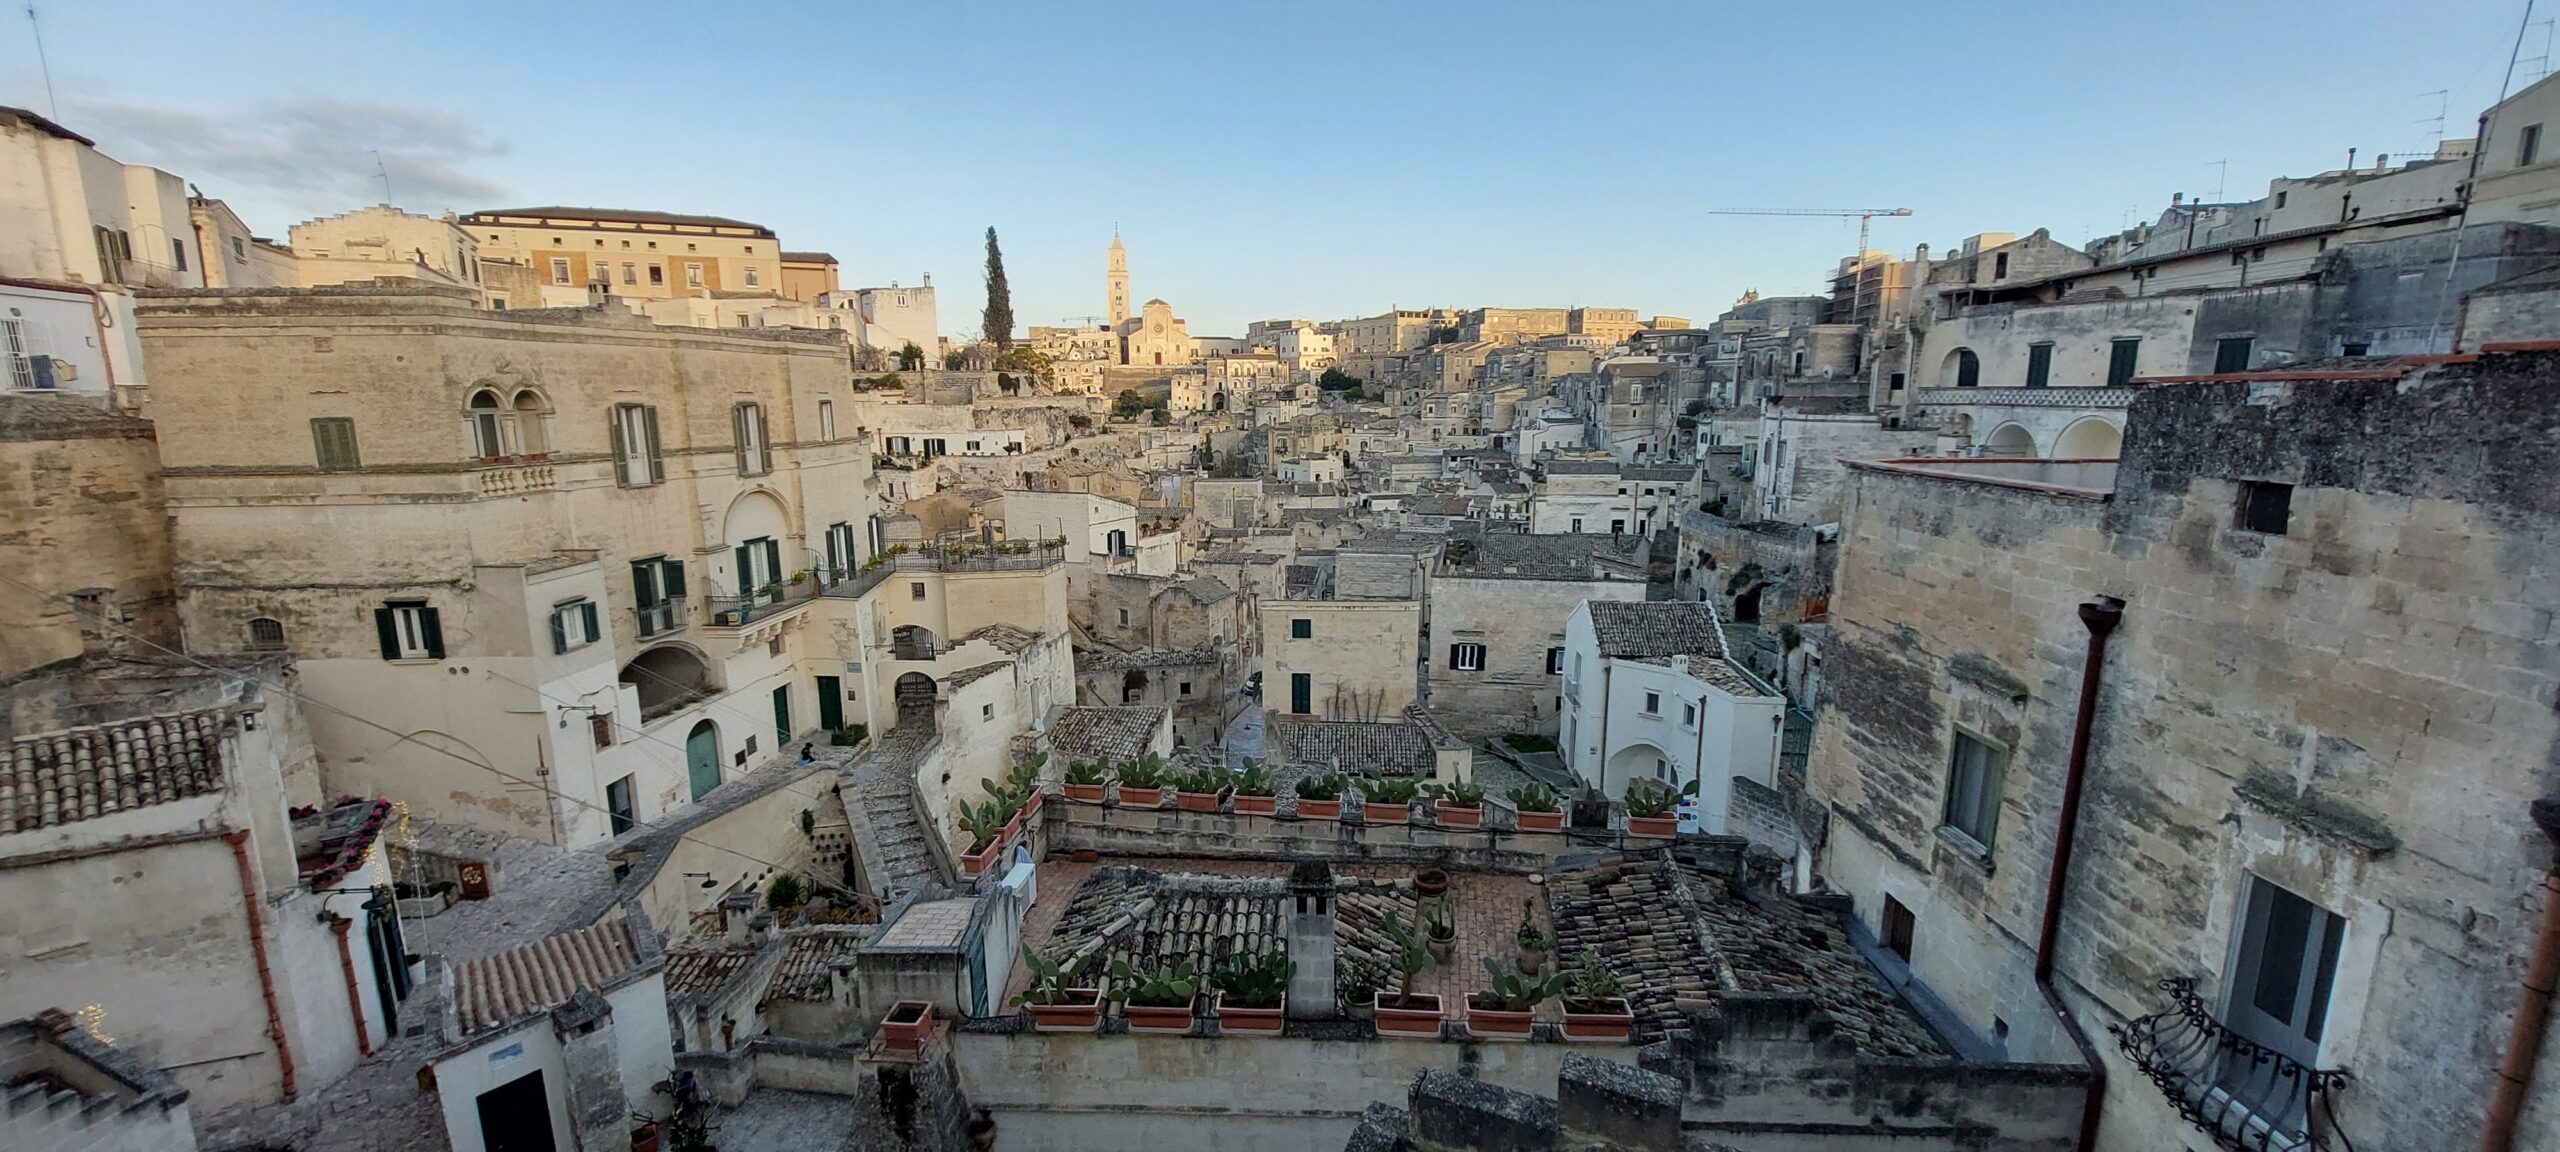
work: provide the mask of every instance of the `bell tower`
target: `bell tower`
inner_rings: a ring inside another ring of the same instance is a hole
[[[1109,323],[1115,328],[1130,317],[1129,294],[1126,254],[1115,227],[1113,239],[1108,250],[1107,267],[1107,313]]]

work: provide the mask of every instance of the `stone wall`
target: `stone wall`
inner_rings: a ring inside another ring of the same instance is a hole
[[[1107,857],[1225,858],[1298,861],[1428,863],[1451,869],[1521,873],[1552,871],[1597,854],[1595,847],[1565,835],[1500,831],[1446,831],[1423,824],[1370,826],[1335,820],[1305,820],[1224,813],[1187,813],[1168,808],[1146,810],[1055,801],[1043,806],[1042,818],[1053,851],[1095,850]],[[1498,798],[1488,798],[1487,825],[1510,819]]]
[[[0,553],[0,616],[11,623],[0,634],[0,679],[81,654],[86,641],[149,655],[178,647],[166,503],[159,476],[159,458],[153,425],[66,397],[0,394]],[[103,625],[74,608],[73,592],[103,589],[103,603],[121,622]]]

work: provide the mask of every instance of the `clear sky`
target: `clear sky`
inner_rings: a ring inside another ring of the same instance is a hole
[[[1167,298],[1198,334],[1236,334],[1257,317],[1339,318],[1399,307],[1611,305],[1709,320],[1748,287],[1769,295],[1815,291],[1855,242],[1855,221],[1711,216],[1708,207],[1911,207],[1914,218],[1877,222],[1880,249],[2045,227],[2074,244],[2158,212],[2174,193],[2255,197],[2268,178],[2431,149],[2439,107],[2445,136],[2468,137],[2502,83],[2523,0],[1982,4],[1222,3],[234,3],[37,0],[61,119],[117,157],[178,172],[279,240],[294,221],[382,200],[377,149],[399,205],[424,212],[556,203],[731,215],[774,227],[788,247],[835,253],[849,287],[935,276],[946,333],[975,332],[986,226],[1001,234],[1019,326],[1103,312],[1103,252],[1116,222],[1129,249],[1135,298]],[[22,2],[0,14],[0,102],[50,109]],[[2553,53],[2544,24],[2528,36],[2518,87]]]

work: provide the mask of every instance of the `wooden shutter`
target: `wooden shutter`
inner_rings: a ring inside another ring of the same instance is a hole
[[[565,653],[569,646],[563,614],[556,606],[550,615],[550,632],[555,654]]]
[[[645,448],[649,481],[654,483],[663,481],[665,476],[661,447],[660,430],[655,406],[642,406],[644,422]]]
[[[758,589],[755,583],[750,545],[741,545],[734,549],[735,573],[738,595],[751,601]]]
[[[584,637],[585,641],[592,642],[600,638],[601,634],[599,623],[598,606],[592,601],[583,603],[579,605],[581,620],[585,630]]]
[[[446,656],[441,634],[438,610],[433,607],[423,607],[416,610],[420,613],[421,629],[426,644],[428,657],[432,659],[442,659]]]
[[[771,444],[767,419],[760,405],[753,407],[752,417],[755,423],[756,443],[758,453],[757,470],[760,474],[772,471],[771,452]]]
[[[737,470],[741,475],[750,474],[750,461],[747,450],[750,425],[750,408],[745,405],[733,406],[733,440]]]
[[[374,610],[381,653],[385,660],[397,660],[401,658],[396,624],[393,608],[383,607]]]
[[[1461,667],[1461,645],[1451,644],[1449,651],[1449,668],[1454,669]]]
[[[679,560],[667,560],[659,562],[658,572],[661,591],[665,599],[672,600],[683,598],[686,594],[685,572],[683,562]]]
[[[766,566],[770,579],[777,584],[785,580],[788,574],[779,563],[779,546],[777,541],[767,540],[764,544]]]
[[[631,482],[627,464],[631,449],[626,440],[623,418],[624,406],[617,405],[609,408],[608,415],[612,456],[617,483],[627,484]]]
[[[661,602],[661,594],[657,580],[656,561],[635,561],[631,563],[635,604],[644,610]]]

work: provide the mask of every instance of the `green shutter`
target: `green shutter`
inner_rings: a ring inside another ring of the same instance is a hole
[[[626,442],[623,421],[621,416],[622,406],[613,406],[608,409],[609,430],[616,483],[629,483],[626,467],[630,447]]]
[[[759,473],[769,473],[772,469],[769,425],[760,404],[753,409],[753,417],[756,428],[756,440],[758,451],[758,460],[757,465]]]
[[[385,660],[396,660],[400,658],[397,629],[392,609],[386,607],[374,609],[381,654]]]
[[[742,544],[734,550],[735,568],[735,579],[738,594],[751,602],[756,592],[756,587],[753,581],[753,570],[750,547]]]
[[[663,481],[665,475],[661,450],[661,440],[656,407],[645,405],[642,409],[644,420],[645,450],[648,467],[648,476],[651,483]]]
[[[556,607],[550,615],[550,633],[555,654],[565,653],[569,646],[563,615]]]
[[[419,610],[422,628],[429,658],[441,660],[446,656],[441,634],[438,610],[432,607],[424,607]]]
[[[733,431],[734,453],[738,472],[742,475],[750,473],[750,463],[747,451],[748,444],[749,410],[744,404],[733,407]]]
[[[643,610],[661,602],[656,579],[656,564],[652,561],[635,561],[631,563],[635,604]]]
[[[679,560],[665,560],[659,562],[659,576],[662,595],[668,600],[681,599],[686,595],[685,571],[683,562]]]
[[[788,574],[779,564],[779,543],[769,539],[764,544],[766,567],[771,580],[777,584],[784,580]]]
[[[585,602],[579,605],[581,619],[585,630],[584,641],[593,642],[601,637],[598,612],[598,606],[592,602]]]

